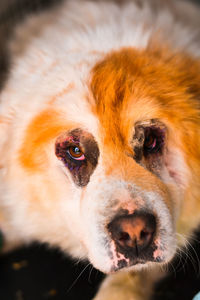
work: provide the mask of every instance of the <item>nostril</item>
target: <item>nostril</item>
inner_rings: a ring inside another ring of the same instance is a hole
[[[135,243],[129,234],[130,233],[124,232],[120,232],[117,240],[120,245],[124,247],[133,247],[134,243]]]
[[[121,246],[124,246],[128,244],[131,240],[131,239],[130,235],[126,232],[120,232],[119,234],[118,241]]]
[[[152,233],[144,230],[142,230],[140,234],[140,239],[144,241],[147,240],[148,240],[152,237]]]
[[[119,237],[119,241],[124,242],[125,242],[131,239],[129,234],[126,232],[120,232]]]

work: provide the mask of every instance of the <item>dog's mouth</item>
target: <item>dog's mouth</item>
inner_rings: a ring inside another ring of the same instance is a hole
[[[118,261],[117,267],[116,265],[114,265],[112,266],[110,274],[111,273],[113,273],[118,271],[124,268],[126,268],[133,267],[137,265],[138,266],[143,266],[148,263],[146,262],[148,261],[138,258],[136,258],[130,262],[127,262],[127,261],[123,259]]]
[[[140,250],[134,248],[130,248],[123,252],[121,251],[120,253],[119,247],[116,251],[116,247],[112,241],[112,245],[111,248],[112,250],[110,255],[112,267],[111,268],[111,272],[115,272],[121,269],[133,267],[137,265],[138,269],[141,265],[143,268],[145,264],[156,262],[154,263],[160,263],[164,262],[164,257],[163,259],[162,255],[158,255],[158,253],[161,254],[161,251],[159,251],[154,242],[149,248],[144,251],[138,251]]]

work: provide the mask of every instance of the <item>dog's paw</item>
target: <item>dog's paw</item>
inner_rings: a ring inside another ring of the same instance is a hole
[[[145,288],[143,288],[139,279],[138,276],[132,276],[132,274],[124,273],[118,273],[120,274],[116,274],[108,276],[103,283],[99,291],[96,296],[93,300],[143,300],[147,300],[147,297],[145,296],[146,292],[144,293]]]
[[[133,291],[129,291],[124,289],[121,289],[121,287],[117,288],[112,288],[105,290],[101,290],[96,296],[93,300],[142,300],[142,298],[141,297],[134,294]]]

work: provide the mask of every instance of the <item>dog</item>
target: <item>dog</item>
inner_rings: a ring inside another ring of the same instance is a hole
[[[0,204],[0,229],[4,239],[3,252],[36,240],[59,248],[76,259],[87,260],[95,267],[108,275],[101,286],[94,300],[136,300],[149,299],[155,282],[163,275],[160,270],[172,260],[178,248],[186,244],[200,220],[200,31],[200,9],[194,4],[182,1],[146,0],[108,1],[66,0],[52,9],[28,17],[17,26],[8,47],[11,57],[11,69],[1,92],[0,113],[0,152],[1,199]]]

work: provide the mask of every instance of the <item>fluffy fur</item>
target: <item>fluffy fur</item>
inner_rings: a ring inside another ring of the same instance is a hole
[[[127,264],[122,270],[108,276],[95,299],[111,300],[116,299],[148,299],[153,281],[157,279],[159,267],[171,260],[177,249],[200,223],[200,165],[200,113],[200,32],[199,9],[189,3],[180,1],[92,1],[71,0],[50,11],[30,17],[17,28],[10,46],[12,57],[12,67],[9,78],[1,94],[0,113],[0,175],[1,179],[0,226],[5,238],[5,251],[19,244],[37,240],[57,246],[75,258],[90,260],[94,266],[106,273],[117,271],[121,259]],[[129,258],[117,252],[116,246],[108,232],[108,225],[120,211],[125,211],[129,215],[140,209],[153,211],[157,219],[157,226],[154,249],[151,260],[133,265]],[[144,156],[144,147],[139,136],[146,130],[156,130],[163,140],[162,153]],[[81,147],[87,159],[87,166],[79,165],[74,166],[74,161],[69,155],[69,146],[72,142]],[[147,274],[151,268],[151,277]]]

